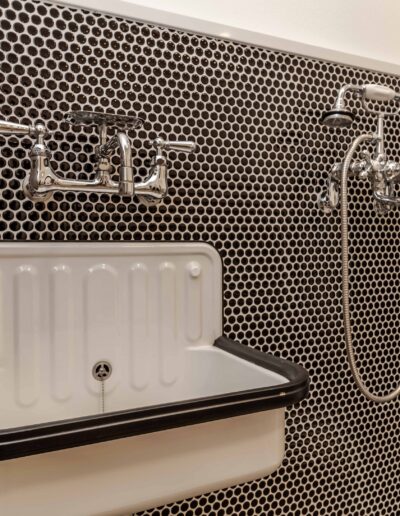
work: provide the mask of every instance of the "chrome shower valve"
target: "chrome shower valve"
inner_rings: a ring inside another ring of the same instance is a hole
[[[371,185],[374,198],[376,211],[379,213],[385,213],[394,206],[400,205],[400,199],[394,197],[394,184],[400,182],[400,163],[392,160],[388,160],[384,155],[380,155],[373,157],[367,152],[361,153],[362,159],[355,160],[349,165],[348,178],[357,178],[364,181],[369,180]],[[319,194],[319,205],[325,214],[331,214],[334,210],[338,208],[339,203],[341,179],[341,173],[343,166],[343,162],[335,164],[329,173],[326,188]]]

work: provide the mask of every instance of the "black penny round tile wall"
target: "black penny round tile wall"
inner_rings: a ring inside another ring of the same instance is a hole
[[[144,515],[400,515],[400,402],[378,405],[366,401],[356,389],[347,364],[341,315],[340,258],[340,214],[326,216],[318,209],[317,198],[333,163],[341,159],[355,135],[374,130],[374,117],[366,116],[357,100],[350,103],[357,120],[350,129],[327,129],[318,120],[342,84],[374,82],[400,89],[398,77],[132,21],[39,1],[0,0],[0,106],[2,118],[23,123],[43,122],[53,133],[49,141],[54,169],[68,178],[93,178],[94,150],[99,141],[95,129],[71,127],[64,120],[64,113],[73,110],[92,110],[141,116],[146,122],[141,129],[129,132],[134,148],[134,163],[137,180],[147,175],[152,150],[149,141],[159,135],[172,139],[195,139],[200,151],[188,157],[170,153],[169,196],[162,204],[150,208],[116,196],[76,193],[58,193],[46,204],[26,200],[20,186],[30,167],[28,155],[32,139],[0,136],[0,238],[4,240],[89,241],[192,240],[212,243],[222,255],[225,271],[224,313],[226,335],[248,345],[302,364],[311,375],[311,393],[308,399],[287,412],[287,448],[283,466],[269,477],[140,513]],[[357,359],[365,384],[378,395],[393,389],[400,379],[400,209],[381,216],[375,213],[368,183],[350,180],[351,306]],[[400,161],[400,116],[387,120],[387,155]]]

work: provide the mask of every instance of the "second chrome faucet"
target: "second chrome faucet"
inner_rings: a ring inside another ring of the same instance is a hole
[[[49,134],[43,124],[32,126],[5,121],[0,121],[0,134],[9,135],[28,135],[34,137],[36,140],[30,152],[31,168],[23,183],[23,188],[26,196],[35,201],[47,201],[55,191],[76,191],[92,193],[101,193],[118,194],[125,197],[138,196],[139,201],[147,205],[153,205],[159,203],[167,194],[167,161],[164,153],[169,150],[179,152],[193,153],[197,148],[194,142],[184,141],[167,142],[160,138],[154,140],[153,145],[156,150],[156,154],[152,159],[151,166],[148,176],[142,181],[135,183],[132,162],[132,154],[130,140],[125,132],[119,132],[110,138],[106,135],[109,126],[139,128],[144,121],[136,117],[81,111],[66,114],[66,120],[72,125],[94,125],[98,127],[99,133],[99,144],[96,150],[95,177],[91,180],[68,179],[57,174],[53,169],[51,163],[51,154],[44,141],[45,137]],[[111,157],[116,148],[119,148],[120,164],[118,170],[120,180],[114,181],[111,177],[114,168],[111,164]]]

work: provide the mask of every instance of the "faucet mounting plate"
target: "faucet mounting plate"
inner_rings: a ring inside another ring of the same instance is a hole
[[[132,128],[136,129],[142,126],[144,121],[139,117],[105,113],[86,111],[74,111],[66,114],[65,117],[66,121],[72,125],[107,126],[117,126],[123,128]]]

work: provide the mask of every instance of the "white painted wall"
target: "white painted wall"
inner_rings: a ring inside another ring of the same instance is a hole
[[[215,35],[223,35],[237,40],[328,59],[394,73],[400,73],[400,0],[395,0],[57,0],[61,3],[85,6],[105,12],[111,12],[130,17]]]
[[[196,0],[128,0],[132,3],[163,10],[167,8],[169,11],[255,32],[263,33],[308,44],[369,57],[380,60],[400,64],[400,0],[394,0]]]

